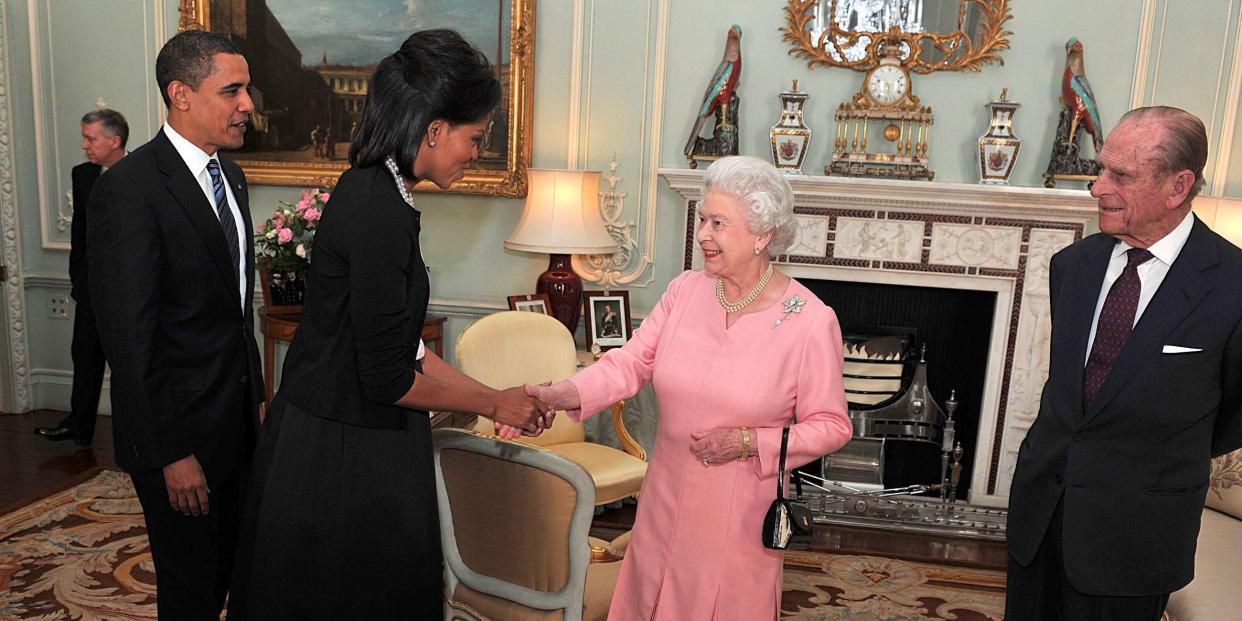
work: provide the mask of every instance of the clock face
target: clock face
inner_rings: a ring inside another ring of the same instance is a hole
[[[866,86],[868,94],[874,101],[884,104],[891,104],[903,99],[908,89],[908,83],[905,72],[899,67],[894,65],[881,65],[872,71],[868,76]]]

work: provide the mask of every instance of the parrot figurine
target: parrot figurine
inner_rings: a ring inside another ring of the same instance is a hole
[[[1064,103],[1071,111],[1071,127],[1066,145],[1075,145],[1075,134],[1080,125],[1091,135],[1096,153],[1099,153],[1103,145],[1103,129],[1101,125],[1096,99],[1085,74],[1083,55],[1083,45],[1077,38],[1071,37],[1066,44],[1067,57],[1063,78],[1061,93]]]
[[[685,154],[688,159],[693,155],[699,134],[709,117],[719,108],[726,109],[740,75],[742,64],[740,48],[741,28],[735,24],[728,30],[724,54],[722,59],[709,83],[688,141],[685,148]]]

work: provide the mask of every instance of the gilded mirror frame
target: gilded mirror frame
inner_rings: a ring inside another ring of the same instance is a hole
[[[508,133],[505,148],[505,166],[503,170],[493,170],[471,167],[449,190],[441,190],[429,182],[419,183],[417,191],[447,192],[508,197],[524,197],[527,192],[526,170],[531,163],[534,89],[535,15],[536,0],[509,0],[511,17],[509,27],[509,65],[507,87]],[[230,155],[243,168],[249,183],[288,186],[324,186],[334,184],[338,176],[349,167],[347,162],[286,162],[248,158],[245,152]],[[179,0],[179,31],[190,29],[209,29],[211,0]]]
[[[1003,28],[1011,17],[1008,0],[960,0],[959,15],[963,15],[968,4],[977,5],[979,12],[978,44],[959,28],[952,33],[904,32],[895,27],[886,32],[852,32],[840,29],[835,20],[829,20],[829,27],[818,37],[814,37],[808,25],[814,18],[814,8],[822,2],[831,1],[829,14],[835,14],[837,0],[789,0],[785,6],[786,26],[781,29],[784,40],[793,44],[789,54],[808,59],[808,66],[844,67],[858,71],[868,71],[878,65],[881,44],[905,43],[911,53],[901,62],[910,71],[923,74],[939,71],[980,71],[982,64],[1003,63],[999,52],[1009,47],[1008,37],[1012,32]],[[856,61],[849,61],[843,51],[857,44],[862,37],[869,37],[866,56]],[[937,50],[945,57],[939,62],[930,62],[923,58],[925,44]],[[837,58],[828,52],[826,45],[835,49]]]

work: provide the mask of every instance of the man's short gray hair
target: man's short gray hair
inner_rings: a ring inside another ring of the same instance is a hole
[[[746,223],[749,230],[757,236],[772,231],[772,237],[767,247],[768,257],[775,257],[785,252],[793,241],[797,228],[793,212],[794,195],[791,187],[784,175],[771,164],[756,157],[744,156],[732,156],[719,159],[707,168],[702,192],[703,196],[714,190],[728,194],[742,201],[745,206]]]
[[[85,125],[100,122],[103,128],[112,135],[119,136],[121,140],[121,149],[126,148],[129,132],[129,128],[126,120],[122,114],[114,110],[106,108],[102,108],[86,113],[81,120],[81,124]]]

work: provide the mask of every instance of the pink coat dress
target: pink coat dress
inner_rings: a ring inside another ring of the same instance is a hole
[[[760,539],[763,516],[776,494],[776,474],[782,428],[791,423],[787,467],[793,468],[841,448],[852,434],[842,382],[842,337],[835,313],[798,282],[791,280],[778,305],[740,318],[726,330],[726,314],[714,296],[715,278],[700,272],[685,272],[672,281],[658,304],[625,346],[608,352],[599,362],[571,378],[581,397],[582,409],[568,414],[575,419],[596,412],[654,382],[660,416],[654,449],[642,490],[634,529],[611,605],[609,620],[760,620],[777,618],[781,591],[782,553],[763,548]],[[752,442],[759,458],[704,466],[690,451],[693,431],[740,426],[752,427]],[[784,301],[796,296],[806,302],[799,312],[786,317]]]

